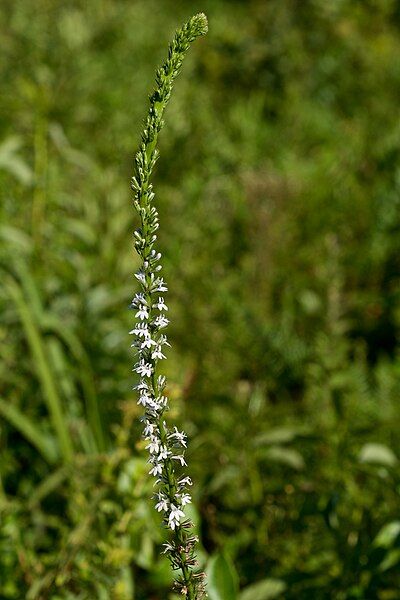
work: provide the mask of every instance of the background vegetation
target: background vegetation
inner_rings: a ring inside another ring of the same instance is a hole
[[[167,598],[171,575],[159,554],[163,533],[148,500],[151,490],[137,419],[140,413],[133,395],[128,333],[134,316],[127,309],[136,287],[133,274],[137,266],[131,235],[135,225],[129,187],[133,158],[156,65],[161,62],[175,28],[200,9],[209,15],[210,33],[192,49],[168,111],[156,181],[172,325],[168,370],[173,410],[170,416],[186,428],[191,438],[189,462],[195,485],[195,511],[202,542],[201,560],[208,565],[211,600],[242,600],[398,599],[400,586],[400,444],[399,265],[400,227],[400,8],[396,0],[195,0],[188,2],[173,0],[0,0],[0,31],[2,42],[0,113],[0,341],[0,599],[74,599],[159,600]]]

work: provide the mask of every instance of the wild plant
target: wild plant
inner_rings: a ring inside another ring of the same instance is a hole
[[[170,534],[164,548],[173,569],[181,572],[175,581],[175,589],[190,600],[196,600],[204,597],[204,574],[196,569],[195,545],[198,540],[193,533],[193,523],[185,516],[185,507],[192,502],[188,489],[192,484],[191,479],[182,472],[182,467],[187,466],[184,455],[187,444],[187,436],[175,426],[171,428],[164,417],[168,407],[165,376],[160,373],[158,368],[159,362],[165,359],[164,349],[170,345],[164,332],[170,320],[165,316],[168,309],[163,296],[168,287],[160,273],[162,267],[160,263],[161,255],[156,249],[157,233],[159,226],[158,213],[154,203],[154,195],[151,176],[159,154],[156,146],[159,133],[164,123],[163,114],[171,95],[174,81],[178,74],[187,51],[194,40],[208,31],[207,19],[203,13],[193,17],[178,31],[169,46],[168,57],[164,64],[156,71],[156,88],[150,97],[150,105],[139,150],[135,158],[135,173],[132,179],[132,188],[134,192],[134,205],[140,217],[140,227],[134,232],[135,248],[141,259],[141,265],[136,275],[142,290],[134,296],[132,304],[137,322],[130,333],[136,337],[132,345],[137,351],[138,360],[133,369],[141,378],[135,387],[139,395],[138,404],[143,405],[144,413],[142,420],[144,426],[143,435],[148,443],[150,474],[155,477],[156,492],[154,497],[156,510],[163,514],[163,521]]]

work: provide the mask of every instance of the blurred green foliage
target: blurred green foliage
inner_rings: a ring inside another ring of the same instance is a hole
[[[129,342],[132,314],[126,309],[136,288],[133,274],[137,266],[130,235],[135,225],[128,184],[142,120],[155,69],[175,28],[200,9],[209,15],[210,35],[193,48],[168,111],[155,183],[162,225],[160,245],[164,250],[173,347],[167,363],[174,420],[182,423],[191,436],[189,464],[195,482],[196,509],[202,542],[201,561],[208,564],[211,600],[323,599],[399,599],[400,532],[399,515],[400,472],[399,335],[400,209],[400,9],[396,0],[206,0],[189,2],[166,0],[36,0],[1,1],[0,128],[0,354],[0,597],[6,599],[73,599],[160,600],[167,597],[171,576],[159,553],[163,533],[148,499],[151,493],[138,425],[139,412],[131,390]]]

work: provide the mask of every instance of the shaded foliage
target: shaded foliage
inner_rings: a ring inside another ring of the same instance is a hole
[[[224,588],[234,595],[307,599],[397,598],[399,585],[399,403],[399,169],[400,15],[397,1],[194,0],[189,12],[206,11],[210,22],[209,38],[193,52],[169,109],[155,184],[161,220],[160,239],[169,291],[172,348],[167,359],[173,417],[191,434],[190,456],[205,563],[208,559],[215,600]],[[149,490],[129,372],[134,360],[128,352],[132,315],[126,310],[136,288],[133,275],[138,266],[130,236],[135,226],[129,191],[129,177],[154,68],[175,28],[189,16],[186,2],[75,0],[71,2],[2,2],[0,13],[2,43],[0,115],[0,354],[0,596],[6,598],[164,598],[171,581],[167,566],[159,557],[160,527],[148,504]],[[226,572],[223,583],[214,573]]]

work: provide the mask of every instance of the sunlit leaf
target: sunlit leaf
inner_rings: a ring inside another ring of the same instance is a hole
[[[239,600],[270,600],[281,597],[281,594],[286,590],[286,586],[285,582],[279,579],[267,578],[246,588],[242,591],[239,597]]]
[[[388,548],[392,546],[400,534],[400,521],[393,521],[388,523],[381,528],[374,540],[374,546]]]
[[[302,456],[297,450],[289,448],[278,446],[273,446],[266,451],[263,456],[272,461],[283,464],[297,470],[302,470],[305,465],[304,460]]]
[[[232,563],[228,558],[221,554],[218,554],[211,557],[207,567],[208,583],[207,589],[210,600],[237,600],[238,581],[238,577],[235,569]]]
[[[10,136],[0,144],[0,169],[6,170],[13,175],[23,184],[28,185],[32,182],[33,174],[31,169],[18,154],[18,152],[22,145],[22,140],[17,136]]]
[[[383,572],[388,570],[396,565],[400,562],[400,548],[390,550],[384,559],[381,563],[379,567],[379,571]]]
[[[365,463],[372,463],[390,467],[394,466],[397,462],[397,457],[391,449],[385,445],[376,443],[369,443],[364,445],[360,451],[359,456],[360,462]]]
[[[298,437],[306,434],[306,431],[299,428],[287,428],[282,427],[269,430],[257,436],[254,441],[254,445],[266,445],[283,444],[291,442]]]

